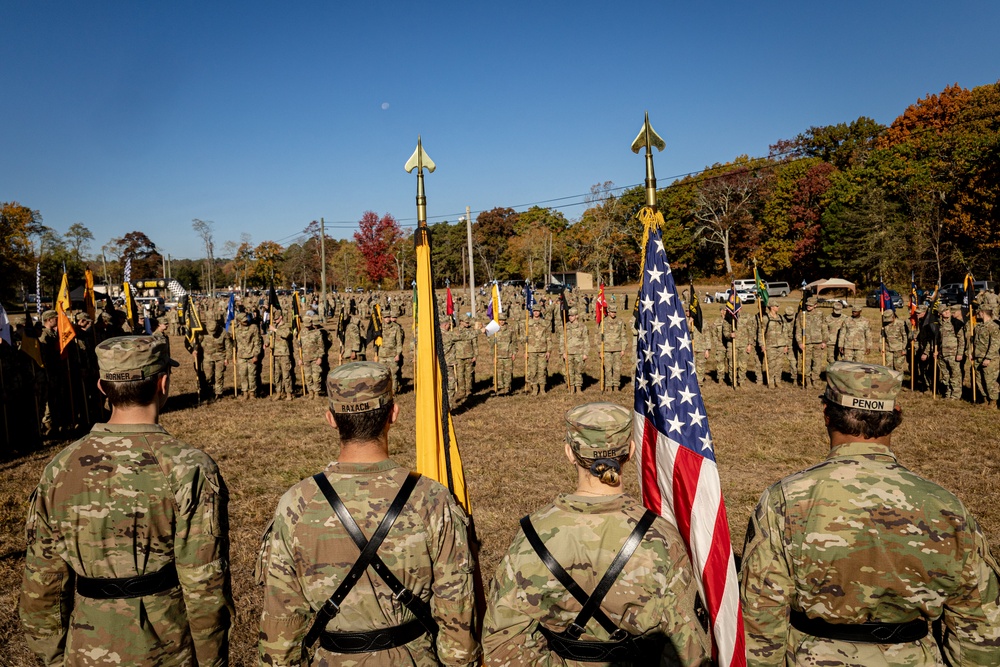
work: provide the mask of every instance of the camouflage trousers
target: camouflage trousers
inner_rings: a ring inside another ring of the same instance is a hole
[[[252,361],[252,358],[237,358],[237,376],[239,385],[242,392],[252,398],[256,396],[257,388],[257,375],[258,369],[257,364]]]
[[[392,377],[394,394],[399,392],[401,381],[401,361],[396,360],[397,353],[389,351],[386,353],[380,352],[379,358],[379,362],[386,367]]]
[[[497,372],[496,384],[498,393],[505,394],[510,393],[511,389],[513,373],[513,361],[510,356],[498,357],[496,364]]]
[[[705,354],[704,350],[699,352],[694,352],[693,355],[695,366],[695,372],[699,383],[703,383],[705,378],[706,368],[709,361],[705,358]]]
[[[799,366],[795,352],[794,346],[790,344],[788,347],[787,353],[785,353],[785,359],[791,372],[792,385],[797,384],[800,367]]]
[[[601,389],[609,389],[613,391],[618,391],[620,387],[622,360],[622,350],[605,350],[604,355],[604,387]],[[702,367],[702,375],[704,369]]]
[[[901,372],[905,372],[908,368],[909,363],[907,350],[903,349],[903,350],[892,351],[887,349],[885,353],[886,357],[885,366],[894,370]]]
[[[474,378],[474,362],[470,359],[457,359],[455,365],[456,371],[455,376],[456,387],[455,394],[457,399],[463,399],[472,393]]]
[[[712,360],[713,368],[716,373],[717,382],[721,381],[728,372],[726,365],[727,354],[725,348],[719,345],[712,354]]]
[[[319,396],[323,388],[323,370],[322,357],[317,359],[305,361],[304,370],[309,393],[315,396]]]
[[[540,385],[544,389],[547,382],[547,362],[544,352],[528,352],[528,358],[526,380],[526,384],[531,385]]]
[[[775,387],[778,385],[781,378],[786,356],[782,347],[768,347],[766,350],[766,357],[768,373],[766,379],[768,386]]]
[[[585,363],[582,354],[568,354],[567,358],[569,373],[569,384],[581,390],[583,386],[583,372]]]
[[[827,353],[826,362],[827,366],[828,366],[838,360],[836,343],[835,341],[831,342],[827,341]]]
[[[734,346],[730,344],[726,346],[726,372],[730,375],[733,382],[738,386],[746,379],[746,374],[751,355],[746,352],[745,346],[735,346],[736,358],[736,369],[735,378],[732,377],[734,364],[733,357]]]
[[[988,404],[996,402],[998,397],[998,359],[992,359],[989,366],[982,366],[982,360],[976,360],[976,371],[978,378],[978,389],[984,400]]]
[[[825,371],[827,352],[819,343],[807,343],[805,352],[805,379],[802,381],[810,386],[816,386],[820,379],[821,372]],[[801,372],[802,359],[800,355],[799,363]],[[799,355],[804,353],[801,349]]]
[[[947,355],[943,354],[938,358],[939,385],[944,397],[951,399],[957,399],[961,398],[963,386],[963,374],[962,363],[955,360],[956,353],[954,352]]]
[[[201,378],[203,383],[206,388],[212,388],[215,397],[221,397],[225,388],[225,370],[226,362],[223,360],[217,360],[207,359],[202,361],[201,372]]]
[[[865,362],[865,349],[845,349],[840,360],[854,362]]]
[[[273,357],[273,374],[272,378],[273,390],[273,394],[277,396],[286,395],[289,397],[293,396],[294,379],[292,373],[291,357],[287,356],[279,356],[277,355]]]

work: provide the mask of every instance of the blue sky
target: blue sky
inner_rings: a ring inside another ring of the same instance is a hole
[[[392,213],[405,225],[413,225],[415,178],[402,169],[419,135],[439,169],[426,180],[431,221],[501,206],[519,206],[562,197],[570,220],[583,213],[582,196],[596,182],[634,185],[643,181],[643,159],[628,150],[646,111],[668,148],[655,157],[659,183],[742,154],[765,155],[770,144],[814,126],[850,121],[863,114],[887,124],[915,100],[955,82],[968,88],[1000,80],[1000,5],[994,2],[668,2],[361,2],[63,2],[6,0],[0,8],[0,86],[6,98],[0,108],[0,201],[17,201],[41,212],[46,224],[63,233],[73,222],[84,222],[95,234],[94,248],[134,229],[145,232],[163,252],[179,257],[200,257],[202,244],[191,229],[192,218],[215,221],[217,247],[248,232],[254,241],[275,240],[287,245],[312,219],[326,218],[335,237],[349,237],[365,209]]]

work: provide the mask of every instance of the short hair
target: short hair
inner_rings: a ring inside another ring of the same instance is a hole
[[[128,381],[116,381],[100,380],[102,389],[110,404],[116,407],[141,407],[151,405],[155,399],[158,380],[166,371],[162,371],[147,378]]]
[[[858,436],[868,439],[880,438],[890,434],[902,423],[902,412],[896,409],[887,412],[857,409],[845,407],[824,399],[824,413],[829,420],[829,426],[832,430],[851,436]]]
[[[394,402],[390,402],[376,409],[355,413],[332,413],[342,443],[354,440],[373,440],[380,437],[391,415]]]

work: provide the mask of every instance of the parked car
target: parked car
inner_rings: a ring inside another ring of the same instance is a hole
[[[872,308],[880,308],[880,294],[881,290],[875,290],[866,297],[866,306]],[[894,308],[903,308],[903,297],[895,290],[889,290],[889,294]]]
[[[553,294],[561,294],[566,290],[566,286],[563,284],[556,283],[552,283],[547,285],[545,289],[546,293]]]
[[[940,302],[949,305],[961,303],[964,295],[964,286],[960,283],[953,283],[944,286],[941,289],[938,296]]]
[[[789,283],[785,282],[767,282],[768,297],[784,297],[789,295],[791,290]]]
[[[737,287],[736,294],[743,303],[755,303],[757,298],[755,290],[750,289],[742,289]],[[723,303],[729,300],[731,288],[723,292],[715,292],[715,298],[716,302]]]

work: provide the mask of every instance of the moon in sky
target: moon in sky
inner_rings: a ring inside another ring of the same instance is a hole
[[[385,110],[389,109],[390,105],[388,102],[383,102],[381,105],[381,109],[384,110]]]

